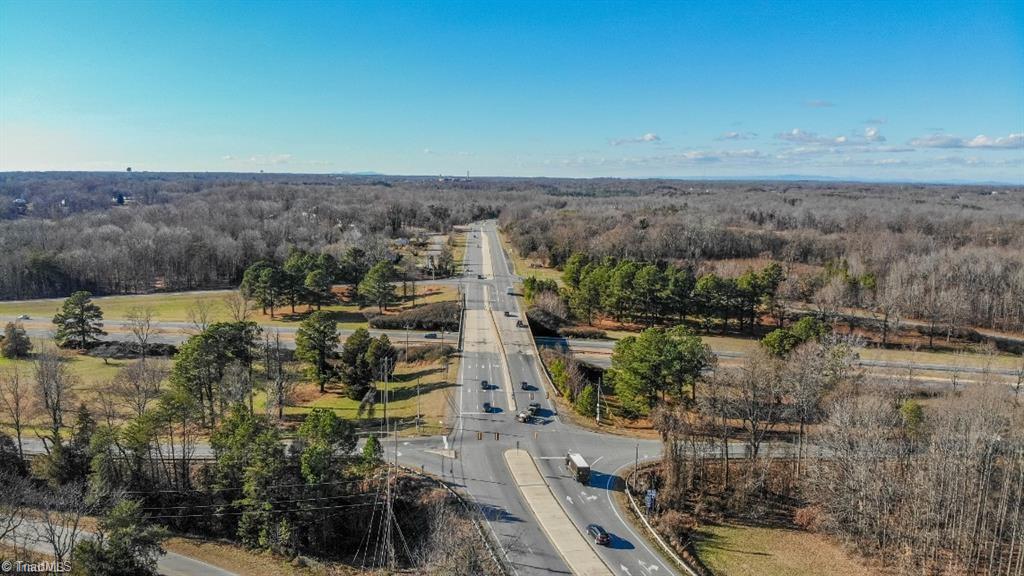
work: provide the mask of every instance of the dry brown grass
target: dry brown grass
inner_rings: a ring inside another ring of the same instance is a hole
[[[840,546],[817,534],[785,528],[747,526],[738,524],[727,523],[702,527],[705,536],[697,545],[700,560],[718,576],[829,576],[841,574],[845,576],[870,576],[878,574],[878,570],[870,569],[844,551]]]

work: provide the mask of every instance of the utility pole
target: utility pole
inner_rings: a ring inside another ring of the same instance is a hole
[[[635,477],[635,476],[638,472],[639,450],[639,443],[637,443],[636,446],[634,472],[633,476]]]
[[[597,402],[596,421],[599,426],[601,422],[601,397],[603,382],[603,374],[599,378],[597,393]]]
[[[416,432],[419,436],[419,429],[421,416],[420,397],[420,377],[417,375],[416,392],[417,405],[416,426]]]
[[[385,433],[389,432],[388,419],[388,388],[389,358],[383,358],[381,365],[381,378],[383,386],[384,414],[384,429]]]
[[[408,323],[405,324],[406,335],[405,358],[406,363],[409,364],[409,351],[410,331],[411,325]]]

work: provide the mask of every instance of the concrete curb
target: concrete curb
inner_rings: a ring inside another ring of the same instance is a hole
[[[593,548],[589,540],[572,521],[562,503],[554,495],[529,452],[521,449],[508,449],[503,455],[510,473],[522,498],[551,543],[573,573],[580,576],[613,576],[611,570]]]
[[[487,309],[501,350],[500,361],[504,370],[507,387],[506,391],[512,413],[515,414],[518,410],[514,392],[514,384],[512,380],[510,369],[507,360],[507,353],[501,333],[496,321],[493,310]]]

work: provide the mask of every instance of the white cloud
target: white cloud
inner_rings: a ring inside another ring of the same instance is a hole
[[[864,130],[863,135],[856,135],[822,136],[816,133],[795,128],[787,132],[775,134],[776,139],[796,144],[811,145],[817,145],[823,147],[844,146],[855,146],[867,147],[873,144],[883,143],[887,140],[876,127],[869,127]]]
[[[688,162],[718,162],[731,159],[755,159],[763,157],[762,153],[755,149],[741,149],[739,150],[709,150],[689,151],[678,155],[667,157],[670,159],[674,158],[679,161]]]
[[[775,138],[789,142],[798,143],[811,143],[825,145],[841,145],[849,143],[849,139],[845,136],[831,137],[824,137],[820,136],[816,133],[802,130],[803,129],[795,128],[790,131],[776,134]]]
[[[877,118],[871,118],[864,120],[864,124],[878,125],[882,125],[887,123],[887,118],[881,118],[875,117]]]
[[[617,146],[625,144],[648,143],[660,142],[661,138],[657,134],[648,132],[641,136],[632,138],[623,138],[610,140],[611,144]]]
[[[249,163],[259,165],[282,165],[289,164],[293,158],[292,154],[276,154],[268,156],[258,155],[250,156],[246,161]]]
[[[1004,137],[991,138],[984,135],[978,135],[966,143],[966,146],[970,148],[1024,148],[1024,133],[1012,133]]]
[[[913,139],[908,143],[912,146],[927,148],[978,148],[1005,149],[1024,148],[1024,133],[1011,133],[1007,136],[995,138],[980,134],[969,140],[948,134],[937,133]]]
[[[430,155],[434,153],[433,152],[431,148],[424,148],[422,152],[426,155]]]
[[[717,140],[746,140],[756,138],[758,134],[751,132],[746,132],[730,131],[722,134]]]
[[[221,157],[222,160],[227,161],[233,160],[235,158],[231,155],[225,155]]]
[[[964,143],[962,138],[957,137],[945,134],[932,134],[927,136],[912,139],[909,143],[912,146],[928,148],[956,148],[963,147]]]

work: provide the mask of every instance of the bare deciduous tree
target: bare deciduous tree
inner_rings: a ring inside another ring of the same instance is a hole
[[[0,486],[4,486],[0,493],[0,541],[8,545],[14,545],[17,554],[17,548],[16,544],[22,537],[21,528],[25,520],[28,506],[28,498],[31,488],[31,484],[29,479],[11,470],[0,470]]]
[[[241,291],[233,291],[222,299],[222,304],[227,311],[232,321],[237,322],[247,321],[252,313],[251,301],[242,294]]]
[[[187,312],[188,319],[191,326],[190,330],[196,334],[205,331],[211,322],[214,311],[214,304],[205,299],[198,298],[188,307]]]
[[[24,455],[22,438],[26,419],[29,414],[31,399],[29,395],[29,388],[23,385],[20,371],[16,366],[6,371],[0,373],[0,400],[15,432],[20,459],[24,460]]]
[[[287,369],[285,363],[286,354],[281,342],[280,331],[275,330],[272,338],[268,333],[265,339],[264,354],[266,378],[269,384],[267,410],[275,409],[278,420],[283,420],[284,409],[291,401],[291,396],[297,383]]]
[[[49,452],[50,446],[61,442],[60,431],[63,426],[65,411],[73,404],[74,388],[77,382],[77,377],[70,373],[67,364],[67,357],[50,347],[44,347],[36,357],[33,363],[36,390],[34,395],[39,409],[44,415],[48,422],[50,433],[50,438],[41,437],[44,442],[44,446]]]
[[[55,562],[62,562],[70,558],[72,550],[85,531],[82,522],[85,516],[93,512],[94,508],[86,494],[86,487],[84,483],[70,483],[40,493],[35,506],[41,511],[39,519],[33,522],[36,539],[50,546]]]
[[[164,362],[145,362],[141,360],[126,365],[122,368],[110,383],[109,389],[111,396],[130,408],[133,416],[142,416],[150,405],[160,396],[163,381],[169,372]]]
[[[138,346],[138,353],[144,361],[148,352],[150,342],[153,337],[161,332],[160,328],[154,323],[154,312],[152,308],[148,307],[132,307],[127,314],[128,326]]]

